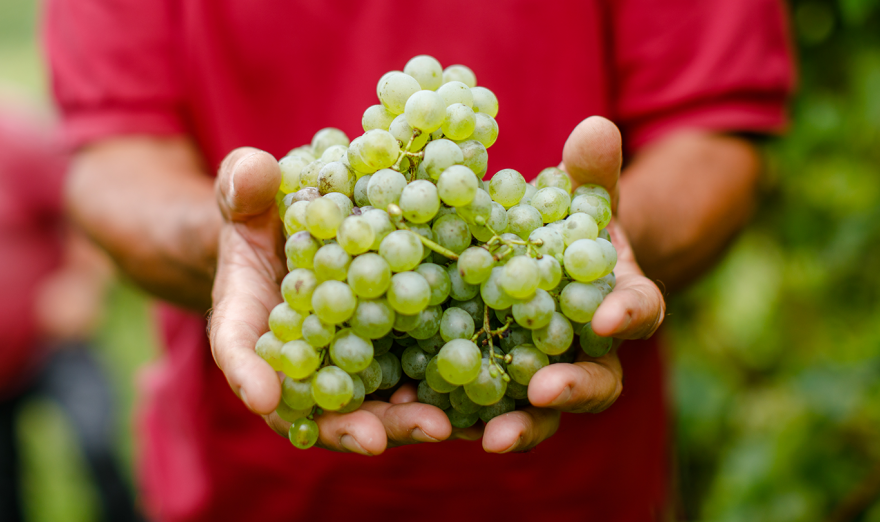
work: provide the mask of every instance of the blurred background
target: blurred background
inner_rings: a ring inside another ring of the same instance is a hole
[[[680,519],[698,521],[880,521],[880,0],[791,0],[792,35],[799,52],[800,89],[792,108],[793,126],[785,138],[764,143],[768,165],[760,210],[717,269],[684,294],[671,298],[665,335],[669,338],[677,447],[676,462]],[[95,521],[100,500],[69,421],[54,401],[38,398],[25,405],[17,430],[22,446],[26,511],[30,521]],[[123,282],[112,282],[96,338],[94,355],[108,376],[116,398],[117,452],[127,481],[132,482],[132,412],[137,368],[154,358],[156,350],[146,296]],[[46,106],[50,97],[36,36],[39,5],[35,0],[0,1],[0,84]]]

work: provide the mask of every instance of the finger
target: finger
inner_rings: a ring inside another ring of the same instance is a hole
[[[493,453],[504,453],[529,450],[553,435],[559,427],[560,411],[542,408],[529,407],[522,410],[513,411],[498,416],[492,419],[487,423],[483,437],[483,447],[486,452]]]
[[[379,401],[367,401],[361,406],[361,410],[367,411],[375,415],[381,422],[384,427],[389,446],[393,446],[423,442],[436,442],[448,439],[452,431],[451,425],[445,413],[435,406],[414,402],[395,404]]]
[[[468,428],[453,428],[452,433],[448,440],[463,440],[472,441],[482,439],[486,426],[479,422]]]
[[[281,181],[281,174],[277,162],[273,156],[255,148],[245,147],[234,150],[226,157],[220,166],[215,186],[221,210],[226,220],[239,221],[245,218],[261,214],[272,206]]]
[[[417,402],[417,387],[411,383],[406,383],[396,390],[392,396],[387,400],[392,404],[400,404]]]
[[[326,412],[314,418],[319,428],[318,446],[329,450],[345,452],[352,452],[364,455],[378,455],[384,452],[387,446],[387,439],[384,426],[380,420],[372,413],[363,409],[348,413]]]
[[[592,359],[584,356],[585,360],[571,364],[562,363],[549,365],[538,371],[531,379],[528,389],[528,398],[534,406],[570,412],[601,412],[616,401],[622,391],[622,369],[615,349],[600,358]]]
[[[607,189],[612,198],[612,210],[615,212],[619,195],[618,182],[622,161],[622,143],[619,130],[611,121],[599,116],[591,116],[580,123],[571,133],[565,144],[563,152],[563,163],[573,182],[573,187],[588,183],[601,185]]]

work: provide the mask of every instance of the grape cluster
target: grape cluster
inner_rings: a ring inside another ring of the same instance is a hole
[[[282,180],[277,202],[287,239],[285,249],[289,273],[280,285],[284,301],[269,313],[269,331],[257,341],[256,352],[285,377],[278,415],[292,424],[288,436],[295,447],[306,449],[317,442],[318,428],[312,417],[321,410],[345,412],[357,410],[369,393],[392,389],[408,378],[418,382],[418,400],[445,410],[453,427],[464,428],[528,404],[527,387],[534,373],[549,364],[574,361],[576,344],[591,357],[603,356],[611,348],[611,339],[597,336],[589,326],[594,312],[613,286],[617,254],[604,229],[611,217],[610,194],[598,185],[583,185],[574,190],[567,174],[556,167],[545,168],[530,185],[516,169],[500,170],[486,183],[488,152],[498,136],[498,100],[490,90],[476,85],[475,73],[460,64],[443,69],[436,59],[423,55],[411,59],[403,70],[386,73],[376,87],[380,102],[363,113],[364,134],[352,140],[335,127],[319,130],[310,144],[294,149],[279,161]]]

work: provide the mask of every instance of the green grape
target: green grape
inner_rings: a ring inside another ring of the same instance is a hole
[[[480,360],[480,366],[475,379],[463,385],[465,391],[468,397],[475,403],[482,406],[486,406],[494,404],[500,400],[505,394],[507,386],[507,382],[503,379],[502,375],[488,359],[484,358]]]
[[[457,262],[458,271],[464,281],[470,284],[477,285],[488,279],[495,264],[492,254],[484,248],[478,247],[469,247],[461,253]]]
[[[527,246],[523,244],[518,244],[514,243],[512,246],[512,251],[508,254],[504,254],[504,257],[499,260],[497,264],[502,265],[506,264],[512,257],[519,256],[524,256],[528,255]],[[500,236],[503,240],[514,242],[522,242],[522,239],[518,235],[511,233],[505,233]],[[503,253],[509,249],[503,248],[498,253]]]
[[[388,131],[405,147],[410,143],[409,151],[417,151],[422,149],[428,141],[430,133],[421,133],[413,139],[414,130],[407,121],[405,115],[401,114],[392,121]]]
[[[307,164],[313,161],[297,155],[298,156],[287,156],[279,160],[279,166],[282,176],[280,190],[286,194],[299,190],[300,186],[300,173]]]
[[[480,285],[480,295],[484,303],[494,309],[501,309],[508,308],[514,305],[515,300],[502,289],[500,282],[503,272],[503,267],[494,267],[489,278]]]
[[[351,257],[338,243],[331,243],[321,247],[314,256],[314,271],[317,278],[322,281],[331,280],[344,281],[347,277],[348,268],[351,262]]]
[[[280,340],[270,331],[262,335],[258,340],[255,347],[255,353],[264,360],[271,366],[273,370],[281,371],[281,352],[284,342]]]
[[[481,242],[488,242],[495,234],[493,230],[497,232],[507,229],[508,225],[508,220],[507,213],[503,206],[496,202],[492,202],[492,210],[486,226],[472,225],[470,229],[474,237]]]
[[[305,187],[292,194],[291,200],[291,204],[298,201],[305,201],[310,202],[316,199],[321,197],[316,187]]]
[[[382,379],[382,370],[378,361],[374,358],[366,369],[358,373],[365,390],[365,394],[369,394],[376,391],[381,383]],[[374,342],[374,351],[376,346]]]
[[[575,282],[571,282],[565,286],[559,296],[559,302],[562,313],[572,321],[583,323],[587,323],[591,321],[596,310],[601,303],[604,297],[602,291],[597,285]]]
[[[323,195],[331,193],[340,193],[349,197],[353,197],[354,188],[356,181],[356,175],[342,163],[338,161],[334,161],[325,164],[319,172],[317,179],[317,186],[319,193]]]
[[[420,167],[424,169],[431,179],[438,180],[443,171],[454,165],[463,163],[464,157],[461,149],[455,142],[445,139],[440,139],[429,142],[424,149],[424,157]]]
[[[400,332],[408,332],[414,329],[418,326],[421,314],[420,312],[412,315],[408,315],[397,313],[395,319],[393,330]]]
[[[539,278],[538,288],[549,291],[557,287],[561,280],[563,271],[561,266],[555,257],[546,255],[536,261]]]
[[[493,117],[487,114],[478,111],[475,115],[475,122],[474,129],[470,137],[478,141],[487,148],[491,147],[497,139],[499,128],[497,123]]]
[[[491,198],[487,192],[481,189],[477,189],[474,199],[468,204],[456,207],[456,213],[467,222],[483,226],[488,222],[492,212],[492,202]]]
[[[282,383],[282,399],[291,408],[297,410],[302,410],[311,408],[315,403],[311,393],[312,386],[310,381],[302,381],[293,379],[286,377]]]
[[[490,90],[484,87],[471,87],[471,93],[473,98],[474,110],[488,115],[494,118],[497,116],[498,110],[498,100],[494,93]]]
[[[570,204],[570,196],[564,191],[555,187],[540,188],[532,197],[530,204],[539,211],[542,217],[543,223],[550,223],[565,218],[568,213],[568,209]]]
[[[414,271],[423,276],[428,283],[431,290],[431,296],[429,302],[429,306],[436,306],[441,304],[448,298],[451,288],[451,282],[449,277],[444,268],[438,265],[431,263],[421,263]]]
[[[425,380],[432,389],[440,393],[449,393],[459,386],[450,383],[443,378],[439,371],[437,357],[437,355],[430,360],[425,373]]]
[[[281,289],[282,296],[289,306],[298,311],[307,312],[313,308],[311,303],[313,293],[318,284],[317,278],[312,270],[301,268],[295,268],[282,280]]]
[[[608,270],[609,260],[605,257],[606,251],[599,245],[598,240],[579,239],[568,246],[565,251],[563,264],[566,272],[572,279],[581,282],[589,282],[599,278],[611,272]]]
[[[355,411],[360,408],[364,401],[366,393],[365,385],[359,375],[351,375],[353,386],[353,392],[352,397],[349,402],[339,409],[338,412],[343,413],[349,413]]]
[[[362,254],[368,251],[374,242],[375,235],[368,221],[363,216],[350,216],[343,220],[337,231],[337,241],[339,245],[347,254],[354,255]]]
[[[484,312],[485,306],[479,294],[466,301],[450,300],[449,307],[459,308],[467,312],[472,317],[475,325],[482,325],[484,320]]]
[[[333,202],[337,204],[343,217],[343,219],[351,214],[353,209],[353,204],[350,196],[337,192],[330,192],[322,197],[333,201]]]
[[[479,415],[477,413],[465,414],[453,408],[449,408],[444,411],[448,418],[452,427],[462,429],[473,426],[479,419]]]
[[[283,217],[285,228],[288,232],[290,234],[306,230],[306,215],[305,211],[310,201],[293,201],[287,208]]]
[[[361,217],[367,220],[374,232],[374,241],[369,250],[378,250],[382,240],[390,233],[397,229],[391,222],[390,218],[385,210],[373,208],[362,213]]]
[[[509,296],[515,299],[527,299],[538,289],[539,279],[539,275],[537,263],[533,258],[523,255],[519,255],[511,257],[507,264],[502,268],[498,284]]]
[[[312,236],[321,239],[329,239],[335,237],[336,232],[344,217],[339,207],[334,201],[324,198],[320,198],[312,201],[306,209],[306,224],[308,229]]]
[[[457,263],[452,263],[445,268],[447,275],[450,280],[450,297],[455,300],[460,301],[467,301],[474,298],[480,291],[480,287],[476,285],[472,285],[463,280],[457,268]]]
[[[541,213],[536,209],[530,205],[518,204],[507,210],[508,224],[507,231],[516,235],[523,240],[527,239],[534,230],[542,226],[543,220]]]
[[[368,299],[376,298],[382,296],[390,286],[392,273],[389,264],[379,255],[372,252],[355,257],[349,266],[347,278],[351,288],[358,297]]]
[[[408,124],[415,129],[419,129],[423,132],[430,133],[440,128],[446,117],[446,107],[442,98],[435,92],[431,90],[422,90],[415,93],[406,101],[404,113]]]
[[[616,277],[613,272],[597,280],[597,284],[600,282],[607,286],[608,290],[605,294],[606,296],[615,287],[616,283]]]
[[[463,387],[457,387],[449,393],[450,402],[452,407],[460,413],[472,415],[478,413],[482,406],[475,403],[468,397]]]
[[[374,129],[365,133],[362,137],[362,141],[359,147],[360,156],[365,164],[371,168],[377,170],[386,169],[392,166],[397,160],[400,153],[400,147],[397,141],[392,134],[388,131],[380,129]]]
[[[565,219],[564,224],[561,229],[561,233],[565,246],[567,246],[580,239],[588,239],[593,240],[597,239],[599,230],[596,221],[588,214],[582,212],[578,212]]]
[[[572,190],[572,185],[571,180],[566,172],[556,167],[549,167],[542,170],[535,179],[535,185],[538,190],[551,187],[559,188],[566,192],[566,194],[571,194]]]
[[[525,193],[527,183],[521,174],[517,171],[513,169],[503,169],[495,174],[491,179],[489,183],[489,193],[492,199],[506,208],[509,208],[519,203]]]
[[[532,336],[535,346],[540,350],[548,355],[558,355],[563,353],[571,347],[574,336],[574,329],[568,318],[559,312],[554,312],[550,323],[543,327],[533,331]]]
[[[356,173],[371,174],[378,169],[368,164],[363,157],[363,150],[364,140],[362,136],[353,140],[347,151],[346,158],[348,164]]]
[[[441,349],[445,342],[438,331],[432,336],[426,339],[418,339],[417,344],[425,353],[433,355],[437,353]]]
[[[596,334],[591,327],[591,323],[587,322],[582,328],[579,333],[579,343],[584,353],[591,357],[602,357],[610,351],[614,340],[610,337],[602,337]]]
[[[469,168],[478,178],[482,178],[487,173],[488,163],[488,153],[485,146],[475,139],[470,139],[459,142],[458,145],[462,153],[463,159],[460,164]]]
[[[318,184],[318,177],[321,170],[327,163],[319,159],[309,163],[301,170],[299,180],[301,189],[308,187],[317,188]]]
[[[411,378],[416,379],[424,379],[425,372],[431,357],[417,346],[411,346],[405,349],[401,357],[401,366],[404,373]]]
[[[439,245],[456,253],[460,253],[470,245],[471,241],[471,234],[467,224],[460,216],[453,214],[447,214],[435,220],[432,229],[435,240]]]
[[[617,262],[617,252],[613,246],[609,241],[602,238],[597,238],[595,242],[599,245],[606,263],[605,268],[600,278],[611,274],[615,267]]]
[[[295,340],[286,343],[282,346],[281,353],[281,370],[288,376],[294,379],[304,379],[317,370],[321,363],[321,357],[316,349],[304,341],[300,340]]]
[[[328,324],[339,324],[348,320],[356,310],[357,300],[351,288],[346,284],[339,281],[331,280],[320,283],[312,295],[312,308],[321,321]]]
[[[384,106],[379,104],[369,107],[364,113],[362,119],[362,126],[365,132],[376,129],[388,130],[396,115],[392,113]]]
[[[480,410],[479,415],[480,419],[487,423],[496,417],[515,410],[516,405],[514,399],[505,395],[497,402]]]
[[[305,317],[306,316],[292,309],[287,303],[283,302],[273,308],[269,315],[268,322],[270,329],[280,341],[286,342],[298,339],[302,336],[302,324]]]
[[[412,270],[420,264],[423,256],[423,246],[417,235],[410,231],[406,230],[397,230],[387,235],[380,244],[379,253],[385,260],[393,272],[403,272]]]
[[[414,94],[420,90],[419,82],[414,78],[404,73],[393,72],[383,77],[378,86],[378,95],[381,102],[392,114],[400,114],[404,112],[405,105],[408,99]]]
[[[314,156],[319,158],[329,148],[335,145],[349,146],[350,141],[343,131],[336,128],[329,127],[320,130],[314,135],[311,144]]]
[[[353,380],[350,375],[340,368],[335,366],[326,366],[317,372],[312,382],[312,393],[316,403],[320,407],[325,410],[332,411],[336,411],[345,405],[352,399],[354,392],[354,385]]]
[[[526,191],[519,203],[519,205],[529,205],[534,194],[537,192],[537,188],[531,184],[526,184]]]
[[[419,55],[409,60],[404,68],[404,73],[409,75],[416,79],[422,89],[435,90],[439,88],[442,83],[443,69],[439,62],[434,58],[428,55]]]
[[[296,268],[312,268],[314,256],[318,249],[322,246],[321,242],[314,238],[309,232],[304,231],[295,233],[288,238],[285,244],[285,252],[286,256]]]
[[[372,175],[367,190],[368,195],[371,205],[378,209],[386,210],[388,205],[398,203],[402,192],[407,184],[406,178],[400,173],[390,169],[382,169]]]
[[[416,327],[407,332],[411,337],[417,340],[422,339],[428,339],[437,333],[440,327],[443,312],[440,306],[429,306],[421,311],[419,315],[419,321]]]
[[[295,410],[291,408],[283,401],[280,401],[275,411],[281,419],[292,423],[299,419],[304,418],[311,414],[313,408],[309,408],[304,410]]]
[[[387,353],[391,348],[393,344],[393,336],[394,335],[390,334],[382,338],[373,340],[374,352],[374,357]]]
[[[501,348],[508,353],[515,347],[525,344],[532,344],[532,331],[514,324],[507,331],[500,341]]]
[[[462,165],[453,165],[442,172],[437,181],[437,188],[438,194],[443,203],[452,207],[466,205],[473,201],[477,191],[478,185],[478,180],[472,171],[468,168]]]
[[[402,211],[405,218],[414,223],[426,223],[434,217],[440,208],[440,201],[437,188],[431,181],[417,180],[408,184],[403,190],[400,196],[398,205]]]
[[[515,320],[519,325],[532,330],[542,328],[548,324],[552,319],[556,304],[552,296],[546,291],[538,289],[533,297],[526,301],[515,303],[512,308],[512,312]]]
[[[470,314],[464,310],[455,307],[451,307],[443,311],[441,320],[439,326],[439,332],[443,340],[448,342],[454,339],[469,339],[474,335],[475,327],[474,321]]]
[[[599,185],[591,184],[580,185],[573,193],[574,196],[587,195],[592,195],[600,197],[606,200],[610,206],[611,201],[611,197],[607,190],[603,187]]]
[[[509,355],[513,358],[507,366],[508,373],[513,380],[523,385],[528,385],[533,375],[539,370],[549,364],[548,356],[532,344],[522,344],[511,349]]]
[[[557,257],[561,259],[564,252],[565,246],[561,233],[553,227],[545,226],[534,230],[530,234],[528,239],[533,242],[539,240],[543,243],[535,248],[543,256],[548,256]]]
[[[396,385],[400,380],[402,373],[400,361],[395,354],[389,352],[378,356],[375,358],[380,366],[382,378],[378,389],[389,389]]]
[[[373,174],[368,174],[359,178],[355,184],[354,197],[355,202],[358,207],[362,207],[369,206],[370,204],[367,191],[369,182]]]
[[[431,293],[430,287],[424,277],[415,272],[401,272],[392,276],[391,283],[387,291],[387,298],[392,307],[396,311],[401,314],[410,315],[417,314],[427,307],[430,300]]]
[[[436,90],[439,95],[440,95],[447,107],[457,104],[462,104],[469,108],[473,108],[473,96],[468,85],[459,81],[448,81]],[[448,134],[444,128],[444,134]]]
[[[439,371],[444,380],[451,384],[462,385],[471,381],[476,377],[480,370],[480,350],[471,340],[458,338],[447,342],[436,356]]]
[[[442,124],[441,127],[445,136],[453,140],[463,140],[469,137],[474,132],[476,124],[476,117],[474,111],[469,107],[461,103],[455,103],[446,107],[445,119]]]
[[[526,400],[528,397],[528,386],[521,384],[512,379],[508,384],[507,390],[505,395],[515,400]]]
[[[444,69],[442,77],[444,84],[449,82],[458,81],[464,83],[467,87],[472,88],[477,85],[476,77],[472,70],[466,66],[462,65],[452,65]]]
[[[349,322],[353,331],[360,336],[369,339],[377,339],[383,337],[389,333],[395,323],[396,314],[384,298],[377,299],[360,299],[354,313]]]
[[[585,213],[593,217],[596,222],[599,229],[604,229],[610,221],[612,215],[610,203],[605,199],[600,196],[590,194],[582,194],[574,197],[571,202],[569,213],[574,214],[580,212]]]
[[[314,160],[315,158],[311,144],[307,144],[290,150],[285,156],[299,156],[310,161]]]
[[[417,390],[417,398],[420,403],[428,404],[444,410],[450,408],[450,401],[448,393],[440,393],[432,389],[428,383],[424,380],[419,383]]]
[[[493,310],[494,315],[497,320],[503,323],[509,319],[513,322],[512,313],[512,308],[505,308],[498,310]]]
[[[310,315],[302,322],[302,338],[307,342],[314,347],[319,348],[327,346],[332,340],[335,335],[336,329],[334,325],[325,324],[315,315]]]

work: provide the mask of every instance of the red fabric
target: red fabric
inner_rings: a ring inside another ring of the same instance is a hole
[[[770,132],[785,126],[783,101],[792,81],[782,8],[778,0],[631,0],[476,2],[368,2],[267,0],[258,4],[228,0],[150,1],[52,0],[47,9],[47,42],[54,74],[54,86],[73,146],[124,133],[192,133],[212,168],[234,147],[250,144],[280,156],[326,126],[337,126],[353,137],[359,134],[361,112],[376,102],[374,85],[385,71],[402,68],[408,58],[420,53],[432,54],[444,64],[466,63],[500,99],[500,138],[491,150],[490,173],[511,166],[530,178],[545,166],[557,164],[568,132],[584,117],[600,113],[619,123],[631,150],[678,126]],[[531,453],[490,457],[475,443],[458,442],[397,448],[375,458],[293,449],[237,401],[211,359],[201,318],[169,309],[162,312],[168,355],[148,377],[143,431],[142,482],[150,511],[159,520],[337,519],[354,515],[361,519],[390,519],[416,516],[421,520],[484,518],[578,520],[649,520],[663,511],[667,493],[667,431],[662,358],[655,342],[626,344],[621,353],[627,380],[624,395],[610,410],[598,415],[564,416],[560,432]]]
[[[60,143],[48,124],[36,120],[33,114],[8,107],[0,107],[0,399],[15,393],[32,377],[42,359],[42,353],[36,347],[35,300],[39,284],[61,261],[61,193],[64,165]]]

